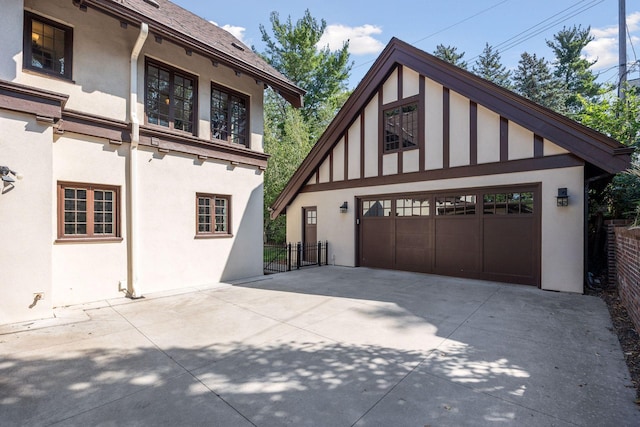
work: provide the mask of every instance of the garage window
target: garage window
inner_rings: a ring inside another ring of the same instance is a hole
[[[396,216],[400,217],[417,216],[429,216],[429,199],[396,199]]]
[[[476,209],[476,195],[460,195],[456,196],[436,197],[436,215],[475,215]]]
[[[382,217],[391,216],[391,200],[373,200],[369,201],[362,201],[362,215],[365,217]]]
[[[518,192],[516,193],[505,193],[485,194],[483,197],[483,210],[485,215],[509,215],[532,214],[534,213],[534,198],[532,192]]]

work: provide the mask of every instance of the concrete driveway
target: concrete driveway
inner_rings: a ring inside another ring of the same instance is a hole
[[[245,283],[209,286],[184,292],[152,295],[137,301],[122,299],[58,310],[57,319],[0,327],[0,425],[86,425],[337,426],[460,426],[464,425],[573,426],[640,426],[640,412],[634,402],[635,393],[604,303],[596,297],[545,292],[528,287],[380,270],[323,267],[269,276]]]

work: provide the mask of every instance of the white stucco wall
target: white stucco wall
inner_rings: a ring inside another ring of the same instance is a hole
[[[143,293],[189,286],[203,285],[262,274],[262,223],[263,175],[255,168],[239,166],[232,169],[227,163],[213,161],[197,162],[193,157],[174,153],[163,154],[142,148],[139,154],[140,181],[139,186],[139,240],[140,265],[138,280]],[[231,227],[234,237],[196,239],[196,193],[231,195]]]
[[[469,99],[453,91],[450,91],[450,122],[449,165],[452,167],[470,165],[470,146],[469,142],[470,136],[470,124]]]
[[[287,239],[293,242],[301,239],[300,212],[302,206],[316,205],[318,210],[317,236],[319,240],[329,240],[330,263],[334,253],[336,265],[354,266],[356,262],[355,219],[355,197],[360,196],[410,192],[425,192],[455,189],[537,183],[541,182],[541,226],[542,234],[541,275],[542,289],[581,293],[583,289],[583,224],[582,220],[583,204],[583,167],[568,168],[442,180],[318,192],[300,193],[287,209]],[[556,206],[556,196],[558,187],[567,187],[570,195],[570,205],[564,209]],[[345,214],[340,213],[338,207],[345,200],[349,201],[349,211]]]
[[[56,187],[58,182],[72,182],[107,185],[120,187],[120,213],[122,242],[67,242],[59,241],[53,244],[53,306],[74,304],[123,296],[126,289],[120,290],[120,282],[127,282],[127,184],[128,144],[118,145],[110,145],[107,141],[90,137],[66,133],[62,136],[55,136],[53,144],[53,179],[51,191],[54,195],[54,206],[57,206]],[[51,217],[52,227],[51,241],[57,240],[57,214],[55,208]]]
[[[0,241],[3,245],[0,261],[0,324],[48,317],[52,316],[52,230],[51,213],[55,204],[51,188],[52,164],[52,127],[36,122],[34,117],[0,110],[0,166],[7,166],[25,177],[21,180],[17,180],[13,186],[0,182]],[[44,298],[34,305],[34,293],[44,292]]]

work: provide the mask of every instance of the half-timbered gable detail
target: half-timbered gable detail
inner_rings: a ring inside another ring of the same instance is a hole
[[[273,205],[273,217],[286,212],[289,240],[305,239],[300,208],[315,207],[317,237],[331,241],[336,264],[391,268],[535,285],[547,289],[582,292],[584,182],[593,176],[612,174],[629,167],[629,151],[613,140],[519,96],[419,50],[393,38]],[[567,207],[557,207],[558,189],[567,189],[571,201]],[[338,210],[345,200],[350,208],[346,215]]]

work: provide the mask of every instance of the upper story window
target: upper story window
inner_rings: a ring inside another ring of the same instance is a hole
[[[162,64],[147,60],[146,65],[146,76],[145,109],[147,123],[166,127],[172,130],[177,130],[195,134],[195,112],[197,88],[196,83],[196,77]]]
[[[384,125],[383,144],[384,152],[398,151],[399,150],[417,148],[418,138],[418,106],[417,101],[413,103],[397,106],[383,111],[383,121]]]
[[[23,61],[24,68],[38,71],[43,73],[68,79],[72,79],[72,64],[73,30],[69,27],[42,17],[33,14],[29,12],[25,12],[24,26]]]
[[[217,86],[212,84],[211,93],[211,127],[212,139],[217,139],[241,145],[248,146],[248,133],[249,129],[248,122],[248,112],[249,100],[247,96],[239,94]]]

